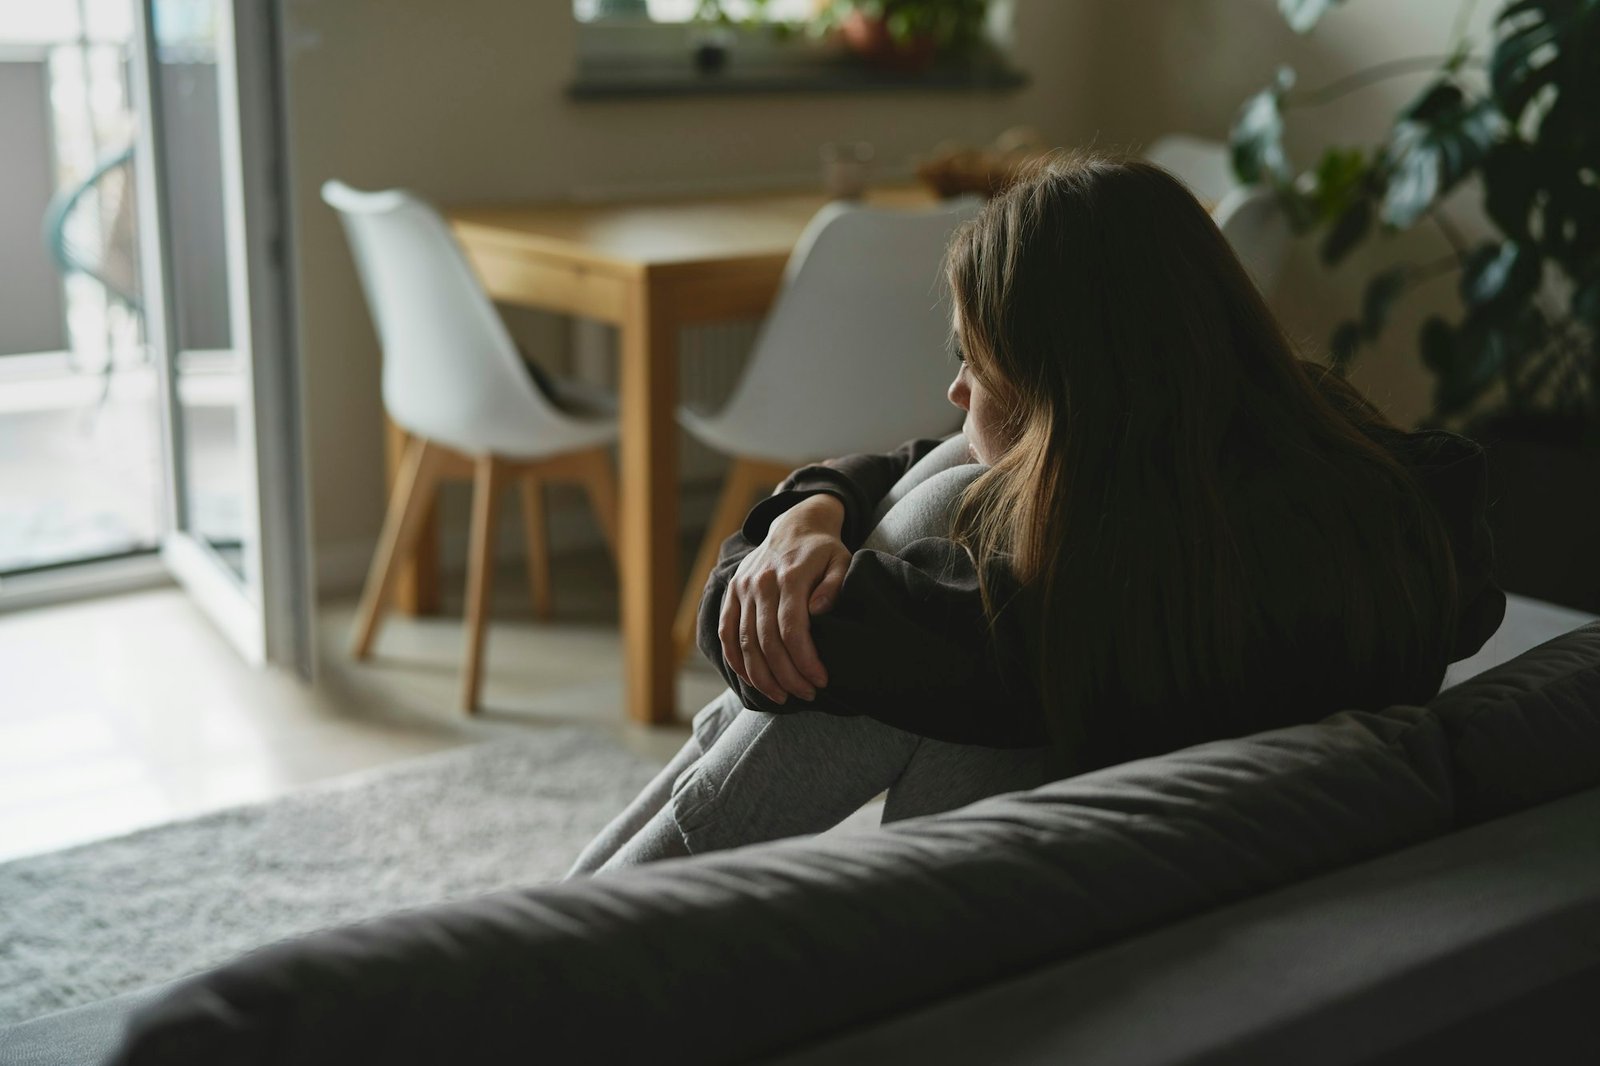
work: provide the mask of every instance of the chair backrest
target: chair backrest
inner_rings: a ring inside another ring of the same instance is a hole
[[[944,252],[956,227],[979,212],[982,202],[966,197],[927,211],[884,209],[841,203],[827,205],[810,223],[789,260],[781,293],[758,336],[749,364],[727,405],[712,420],[723,443],[742,454],[795,461],[861,451],[884,451],[912,437],[942,435],[960,426],[961,413],[949,404],[945,391],[956,370],[949,346],[951,307],[943,267]]]
[[[1281,275],[1291,241],[1291,234],[1287,219],[1273,192],[1262,186],[1236,188],[1213,210],[1213,218],[1263,295],[1270,299]]]
[[[537,452],[541,429],[568,421],[536,387],[500,317],[441,216],[428,203],[401,189],[364,193],[334,180],[322,185],[322,198],[340,213],[383,350],[382,392],[386,409],[398,424],[417,434],[469,453],[519,455]]]
[[[1164,168],[1183,181],[1208,208],[1214,211],[1229,193],[1238,187],[1239,183],[1233,172],[1229,148],[1223,143],[1186,134],[1168,134],[1155,141],[1146,152],[1146,159]]]

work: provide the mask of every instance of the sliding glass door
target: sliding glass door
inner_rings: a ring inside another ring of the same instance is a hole
[[[289,225],[276,4],[249,0],[138,0],[134,84],[142,120],[136,153],[143,233],[154,236],[141,242],[148,341],[159,366],[168,518],[161,554],[172,572],[250,662],[278,662],[310,675],[310,582],[288,248]]]

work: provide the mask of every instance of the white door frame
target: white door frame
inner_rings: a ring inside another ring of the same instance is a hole
[[[229,569],[208,543],[187,529],[183,432],[171,323],[178,320],[170,259],[162,250],[172,247],[162,174],[162,115],[152,0],[136,4],[135,89],[141,123],[136,155],[141,212],[152,238],[141,242],[141,265],[147,299],[146,330],[161,380],[163,449],[167,473],[167,528],[161,556],[173,575],[250,663],[282,665],[309,679],[314,671],[311,564],[290,246],[291,228],[279,4],[247,0],[214,0],[221,22],[217,54],[219,112],[232,343],[243,361],[248,394],[238,407],[244,528],[243,579]]]

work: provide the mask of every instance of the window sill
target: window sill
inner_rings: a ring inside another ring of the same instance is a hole
[[[855,64],[831,64],[822,68],[786,67],[730,69],[706,74],[680,64],[659,63],[582,70],[566,90],[569,99],[581,102],[723,96],[941,92],[1010,93],[1029,85],[1027,74],[1006,66],[936,67],[924,72],[913,73],[879,70]]]

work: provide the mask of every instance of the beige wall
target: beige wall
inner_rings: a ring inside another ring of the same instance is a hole
[[[1337,7],[1307,36],[1296,35],[1278,14],[1276,0],[1091,0],[1094,47],[1086,51],[1095,92],[1094,120],[1103,143],[1132,147],[1174,129],[1225,139],[1240,101],[1268,84],[1280,63],[1294,67],[1301,89],[1315,89],[1369,66],[1404,57],[1446,54],[1453,39],[1459,0],[1409,0],[1405,3],[1348,3]],[[1365,280],[1378,268],[1401,259],[1428,262],[1450,251],[1440,235],[1431,229],[1374,243],[1330,271],[1319,262],[1314,241],[1296,242],[1274,303],[1281,318],[1306,355],[1322,359],[1335,324],[1357,313]],[[1394,419],[1409,425],[1426,414],[1430,404],[1428,379],[1414,353],[1416,332],[1427,312],[1458,307],[1452,278],[1432,282],[1399,310],[1378,346],[1361,354],[1352,377]],[[1425,74],[1388,79],[1321,108],[1290,111],[1286,120],[1291,157],[1303,167],[1312,164],[1328,144],[1373,146],[1384,133],[1393,114],[1428,83]],[[1470,235],[1482,218],[1470,188],[1454,198],[1449,209]],[[1468,33],[1484,41],[1496,5],[1478,5]]]
[[[1087,69],[1069,60],[1087,9],[1077,4],[1026,0],[1018,6],[1019,61],[1034,77],[1030,88],[1014,94],[912,94],[572,103],[563,94],[572,73],[575,29],[566,0],[342,0],[289,0],[292,165],[300,211],[297,229],[314,530],[326,582],[345,585],[376,534],[383,508],[378,349],[336,219],[317,197],[319,183],[333,176],[365,188],[402,184],[438,201],[566,197],[594,187],[668,182],[743,181],[815,174],[818,145],[833,139],[868,139],[886,161],[902,160],[948,137],[986,141],[1008,126],[1028,122],[1054,141],[1080,137],[1088,109]]]
[[[1310,40],[1285,29],[1272,0],[1017,0],[1017,61],[1033,82],[1015,94],[917,94],[573,103],[563,93],[572,73],[575,30],[566,0],[289,0],[292,165],[300,211],[297,232],[315,537],[326,586],[347,586],[360,571],[383,514],[378,350],[337,221],[316,195],[319,184],[331,176],[365,187],[405,185],[437,201],[566,197],[603,187],[753,181],[815,174],[818,144],[837,139],[868,139],[888,163],[903,161],[944,139],[984,142],[1011,125],[1030,124],[1055,143],[1132,148],[1169,129],[1223,136],[1238,103],[1285,60],[1300,68],[1306,86],[1392,55],[1444,50],[1455,3],[1358,4],[1336,11]],[[1282,295],[1285,321],[1315,352],[1345,309],[1355,306],[1364,264],[1355,260],[1331,277],[1298,251]],[[1364,362],[1360,379],[1393,414],[1411,420],[1424,409],[1422,383],[1406,350],[1411,324],[1402,322],[1379,357]],[[1323,111],[1295,133],[1301,143],[1336,129],[1380,129],[1373,118],[1416,87],[1415,79]]]

